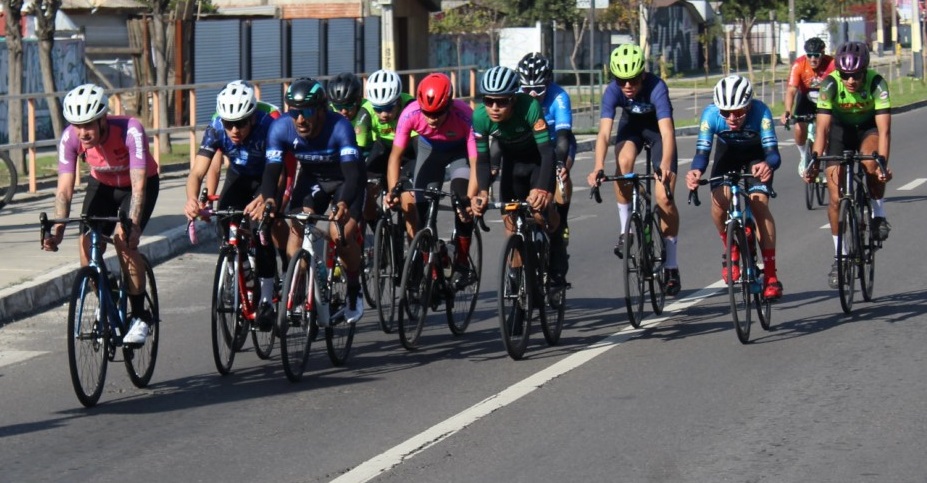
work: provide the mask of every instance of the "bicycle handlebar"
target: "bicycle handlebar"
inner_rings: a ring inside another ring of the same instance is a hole
[[[620,175],[613,175],[609,176],[605,175],[603,170],[598,171],[596,179],[597,183],[591,190],[589,198],[594,198],[597,203],[601,203],[602,200],[599,188],[602,182],[619,181],[629,181],[636,182],[647,179],[658,180],[662,177],[661,183],[667,196],[668,201],[674,201],[674,196],[669,186],[669,181],[668,177],[663,177],[660,168],[655,168],[653,174],[646,175],[642,175],[635,173],[631,173]]]
[[[53,225],[58,224],[66,225],[75,222],[89,223],[96,222],[114,222],[119,224],[122,228],[123,233],[128,234],[133,223],[124,210],[119,209],[116,217],[82,215],[79,217],[72,217],[56,219],[49,219],[46,212],[41,212],[39,216],[40,228],[40,246],[44,248],[44,241],[50,233]],[[104,240],[111,243],[113,239],[103,235]]]
[[[708,179],[700,179],[698,183],[700,185],[706,185],[714,181],[720,181],[732,183],[736,183],[744,179],[753,178],[757,179],[759,178],[749,173],[743,173],[735,171],[731,171]],[[697,189],[689,190],[688,203],[697,206],[701,205],[698,195]],[[771,188],[767,195],[771,198],[777,198],[777,193],[773,190]]]
[[[817,116],[814,114],[802,114],[800,115],[790,115],[786,120],[784,124],[785,130],[790,130],[792,124],[798,123],[809,122],[813,122]]]
[[[876,161],[879,170],[883,176],[887,176],[885,165],[885,158],[876,152],[868,155],[863,154],[850,150],[844,150],[842,154],[836,155],[818,155],[812,153],[808,166],[809,171],[813,167],[818,167],[820,162],[825,161],[838,161],[844,164],[850,164],[861,161],[870,160]]]

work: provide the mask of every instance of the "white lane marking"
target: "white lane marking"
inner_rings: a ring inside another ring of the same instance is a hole
[[[550,381],[588,362],[612,348],[640,333],[643,329],[656,326],[670,317],[662,317],[646,321],[641,329],[635,329],[629,325],[624,328],[538,372],[487,398],[414,436],[392,448],[362,463],[332,482],[365,482],[371,480],[460,431],[473,423],[497,410],[509,405],[543,386]],[[726,287],[723,281],[718,281],[703,289],[666,307],[664,311],[679,314],[685,309],[696,304],[718,292],[721,287]]]
[[[828,229],[830,228],[830,224],[828,223],[829,224],[822,225],[822,226],[818,228],[820,229]]]
[[[0,367],[2,367],[18,363],[48,353],[48,351],[29,351],[5,350],[0,353]]]
[[[913,190],[919,186],[927,182],[927,178],[918,178],[896,189],[899,191],[908,191]]]

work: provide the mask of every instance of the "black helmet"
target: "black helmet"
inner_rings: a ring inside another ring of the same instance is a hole
[[[522,86],[548,86],[552,80],[552,73],[550,61],[540,53],[534,52],[525,55],[519,62],[517,70],[520,77],[520,82]]]
[[[825,44],[823,40],[817,37],[812,37],[805,42],[804,47],[804,51],[808,54],[819,54],[824,53],[825,48]]]
[[[352,73],[346,72],[337,75],[336,77],[328,82],[327,93],[331,103],[338,104],[358,104],[362,98],[362,90],[361,81]]]
[[[321,107],[327,105],[327,97],[321,84],[316,80],[309,78],[297,78],[289,87],[286,92],[285,99],[289,108]]]

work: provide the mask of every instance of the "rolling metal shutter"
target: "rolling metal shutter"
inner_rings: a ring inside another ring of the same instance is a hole
[[[324,24],[318,19],[293,19],[291,25],[290,37],[291,41],[289,46],[290,52],[290,68],[289,77],[316,77],[322,74],[322,54],[321,49],[322,37],[321,32]]]
[[[283,24],[281,20],[273,19],[252,20],[251,27],[251,48],[250,52],[251,66],[250,79],[272,79],[284,77],[283,70]],[[260,100],[270,103],[282,108],[283,102],[282,84],[262,84]]]
[[[328,23],[327,36],[327,69],[326,74],[335,75],[342,72],[357,72],[361,66],[357,58],[357,40],[356,31],[358,27],[357,21],[353,19],[330,19]]]
[[[381,68],[381,17],[378,16],[364,17],[364,44],[363,49],[364,53],[363,60],[363,71],[367,73],[371,73]]]
[[[241,32],[240,21],[236,20],[195,22],[194,33],[194,83],[225,82],[242,78],[241,61],[239,54]],[[216,98],[222,87],[196,89],[196,123],[199,125],[208,123],[215,112]]]

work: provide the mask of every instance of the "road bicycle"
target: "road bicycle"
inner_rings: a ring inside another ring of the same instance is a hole
[[[812,158],[811,162],[815,165],[820,162],[835,161],[840,163],[840,174],[838,180],[838,188],[839,192],[837,245],[835,258],[838,268],[838,288],[841,306],[845,314],[851,313],[855,295],[857,278],[859,279],[862,296],[865,301],[871,301],[873,296],[876,252],[882,247],[882,242],[872,236],[873,218],[870,193],[866,179],[866,172],[861,161],[872,160],[876,162],[881,173],[885,174],[884,159],[876,154],[870,155],[863,155],[851,150],[845,150],[842,154]]]
[[[40,215],[40,243],[51,231],[53,225],[79,222],[88,229],[90,240],[90,257],[88,265],[80,268],[75,277],[68,303],[68,356],[71,381],[77,397],[83,406],[90,407],[97,403],[103,391],[108,362],[116,362],[117,349],[121,348],[124,363],[131,381],[136,387],[143,388],[150,382],[157,358],[159,343],[159,307],[156,281],[149,260],[142,253],[146,283],[144,296],[144,309],[149,315],[149,335],[143,344],[123,343],[123,337],[128,332],[131,320],[128,310],[128,296],[125,277],[120,277],[118,270],[111,273],[103,259],[105,244],[113,244],[113,239],[99,231],[102,223],[119,223],[127,234],[132,223],[123,211],[116,217],[87,216],[57,219],[49,219],[44,211]]]
[[[206,220],[217,217],[217,229],[227,221],[227,227],[223,230],[215,271],[211,307],[211,323],[212,346],[215,365],[221,375],[230,374],[236,352],[241,350],[249,334],[258,357],[263,360],[270,359],[276,340],[276,327],[258,328],[257,322],[260,293],[259,281],[256,276],[256,243],[268,241],[269,224],[265,229],[263,221],[270,219],[266,215],[254,232],[243,210],[229,208],[218,210],[207,207],[200,211],[200,219]],[[191,243],[196,244],[195,224],[192,220],[188,226]],[[279,277],[274,263],[275,304],[278,298]],[[205,196],[205,188],[200,201],[216,202],[218,195]]]
[[[828,200],[827,193],[827,183],[822,172],[813,183],[807,183],[805,187],[805,205],[808,210],[814,210],[815,200],[819,206],[825,206]],[[813,145],[815,138],[815,114],[804,114],[800,115],[793,115],[788,118],[784,126],[786,130],[790,130],[791,124],[798,123],[807,123],[808,131],[806,145]],[[799,173],[802,177],[804,173],[800,166]]]
[[[724,260],[728,271],[727,280],[730,307],[736,334],[740,343],[747,344],[749,340],[753,309],[755,308],[761,327],[765,330],[770,330],[772,314],[772,301],[763,295],[764,284],[762,268],[756,264],[759,252],[756,223],[749,206],[748,180],[755,177],[751,174],[733,171],[709,179],[698,181],[700,185],[716,182],[730,190],[730,201],[725,219],[727,243]],[[700,206],[697,190],[694,190],[689,193],[689,203]],[[769,198],[776,198],[776,192],[769,192]]]
[[[405,235],[405,225],[401,210],[397,208],[389,210],[383,210],[382,203],[378,203],[377,210],[377,221],[375,225],[370,269],[367,280],[372,286],[372,292],[381,330],[385,333],[393,333],[396,319],[396,309],[404,259]],[[377,179],[378,186],[382,186],[382,180]],[[381,197],[385,195],[385,191],[380,190]]]
[[[653,207],[651,182],[660,176],[659,168],[652,175],[651,150],[650,144],[645,144],[645,174],[630,173],[622,175],[607,176],[600,170],[597,176],[597,185],[591,191],[590,196],[598,203],[602,202],[599,186],[602,182],[628,183],[632,186],[631,211],[627,224],[623,229],[623,245],[621,254],[623,269],[626,306],[630,323],[635,328],[640,328],[643,320],[643,308],[647,292],[655,315],[661,315],[665,304],[665,286],[664,267],[666,259],[665,241],[661,228],[661,221],[658,211]],[[664,182],[664,188],[668,198],[672,201],[672,192]]]
[[[328,234],[316,226],[317,221],[328,221],[330,216],[308,213],[281,215],[303,225],[303,237],[301,247],[290,260],[284,279],[282,295],[278,309],[278,334],[281,340],[281,349],[284,372],[291,382],[299,382],[305,369],[311,343],[316,337],[319,330],[324,328],[327,351],[331,362],[336,366],[342,366],[349,356],[357,323],[348,323],[344,314],[347,303],[347,276],[343,263],[337,252],[339,244],[329,240]],[[339,239],[344,243],[343,227],[336,223]]]
[[[508,216],[514,229],[504,243],[500,263],[500,282],[497,300],[499,321],[503,344],[509,356],[514,360],[522,360],[529,340],[530,324],[534,311],[538,312],[540,325],[546,341],[551,346],[558,344],[562,332],[566,303],[566,292],[570,285],[552,287],[550,276],[550,242],[545,223],[539,223],[529,203],[522,201],[489,203],[488,208],[499,209],[504,217]],[[489,231],[480,217],[480,228]]]
[[[7,204],[10,203],[17,189],[18,177],[16,167],[5,151],[0,151],[0,210]]]
[[[428,310],[437,310],[444,304],[447,323],[453,335],[462,335],[470,323],[479,293],[482,268],[482,239],[479,230],[473,230],[469,252],[467,256],[469,272],[463,275],[459,284],[452,281],[453,265],[457,253],[456,234],[452,234],[451,241],[438,238],[437,222],[440,200],[445,197],[451,197],[454,216],[460,216],[465,208],[456,194],[433,188],[413,188],[404,191],[423,194],[428,204],[425,222],[413,238],[404,262],[400,288],[400,296],[397,316],[400,342],[408,350],[416,350],[423,329]]]

